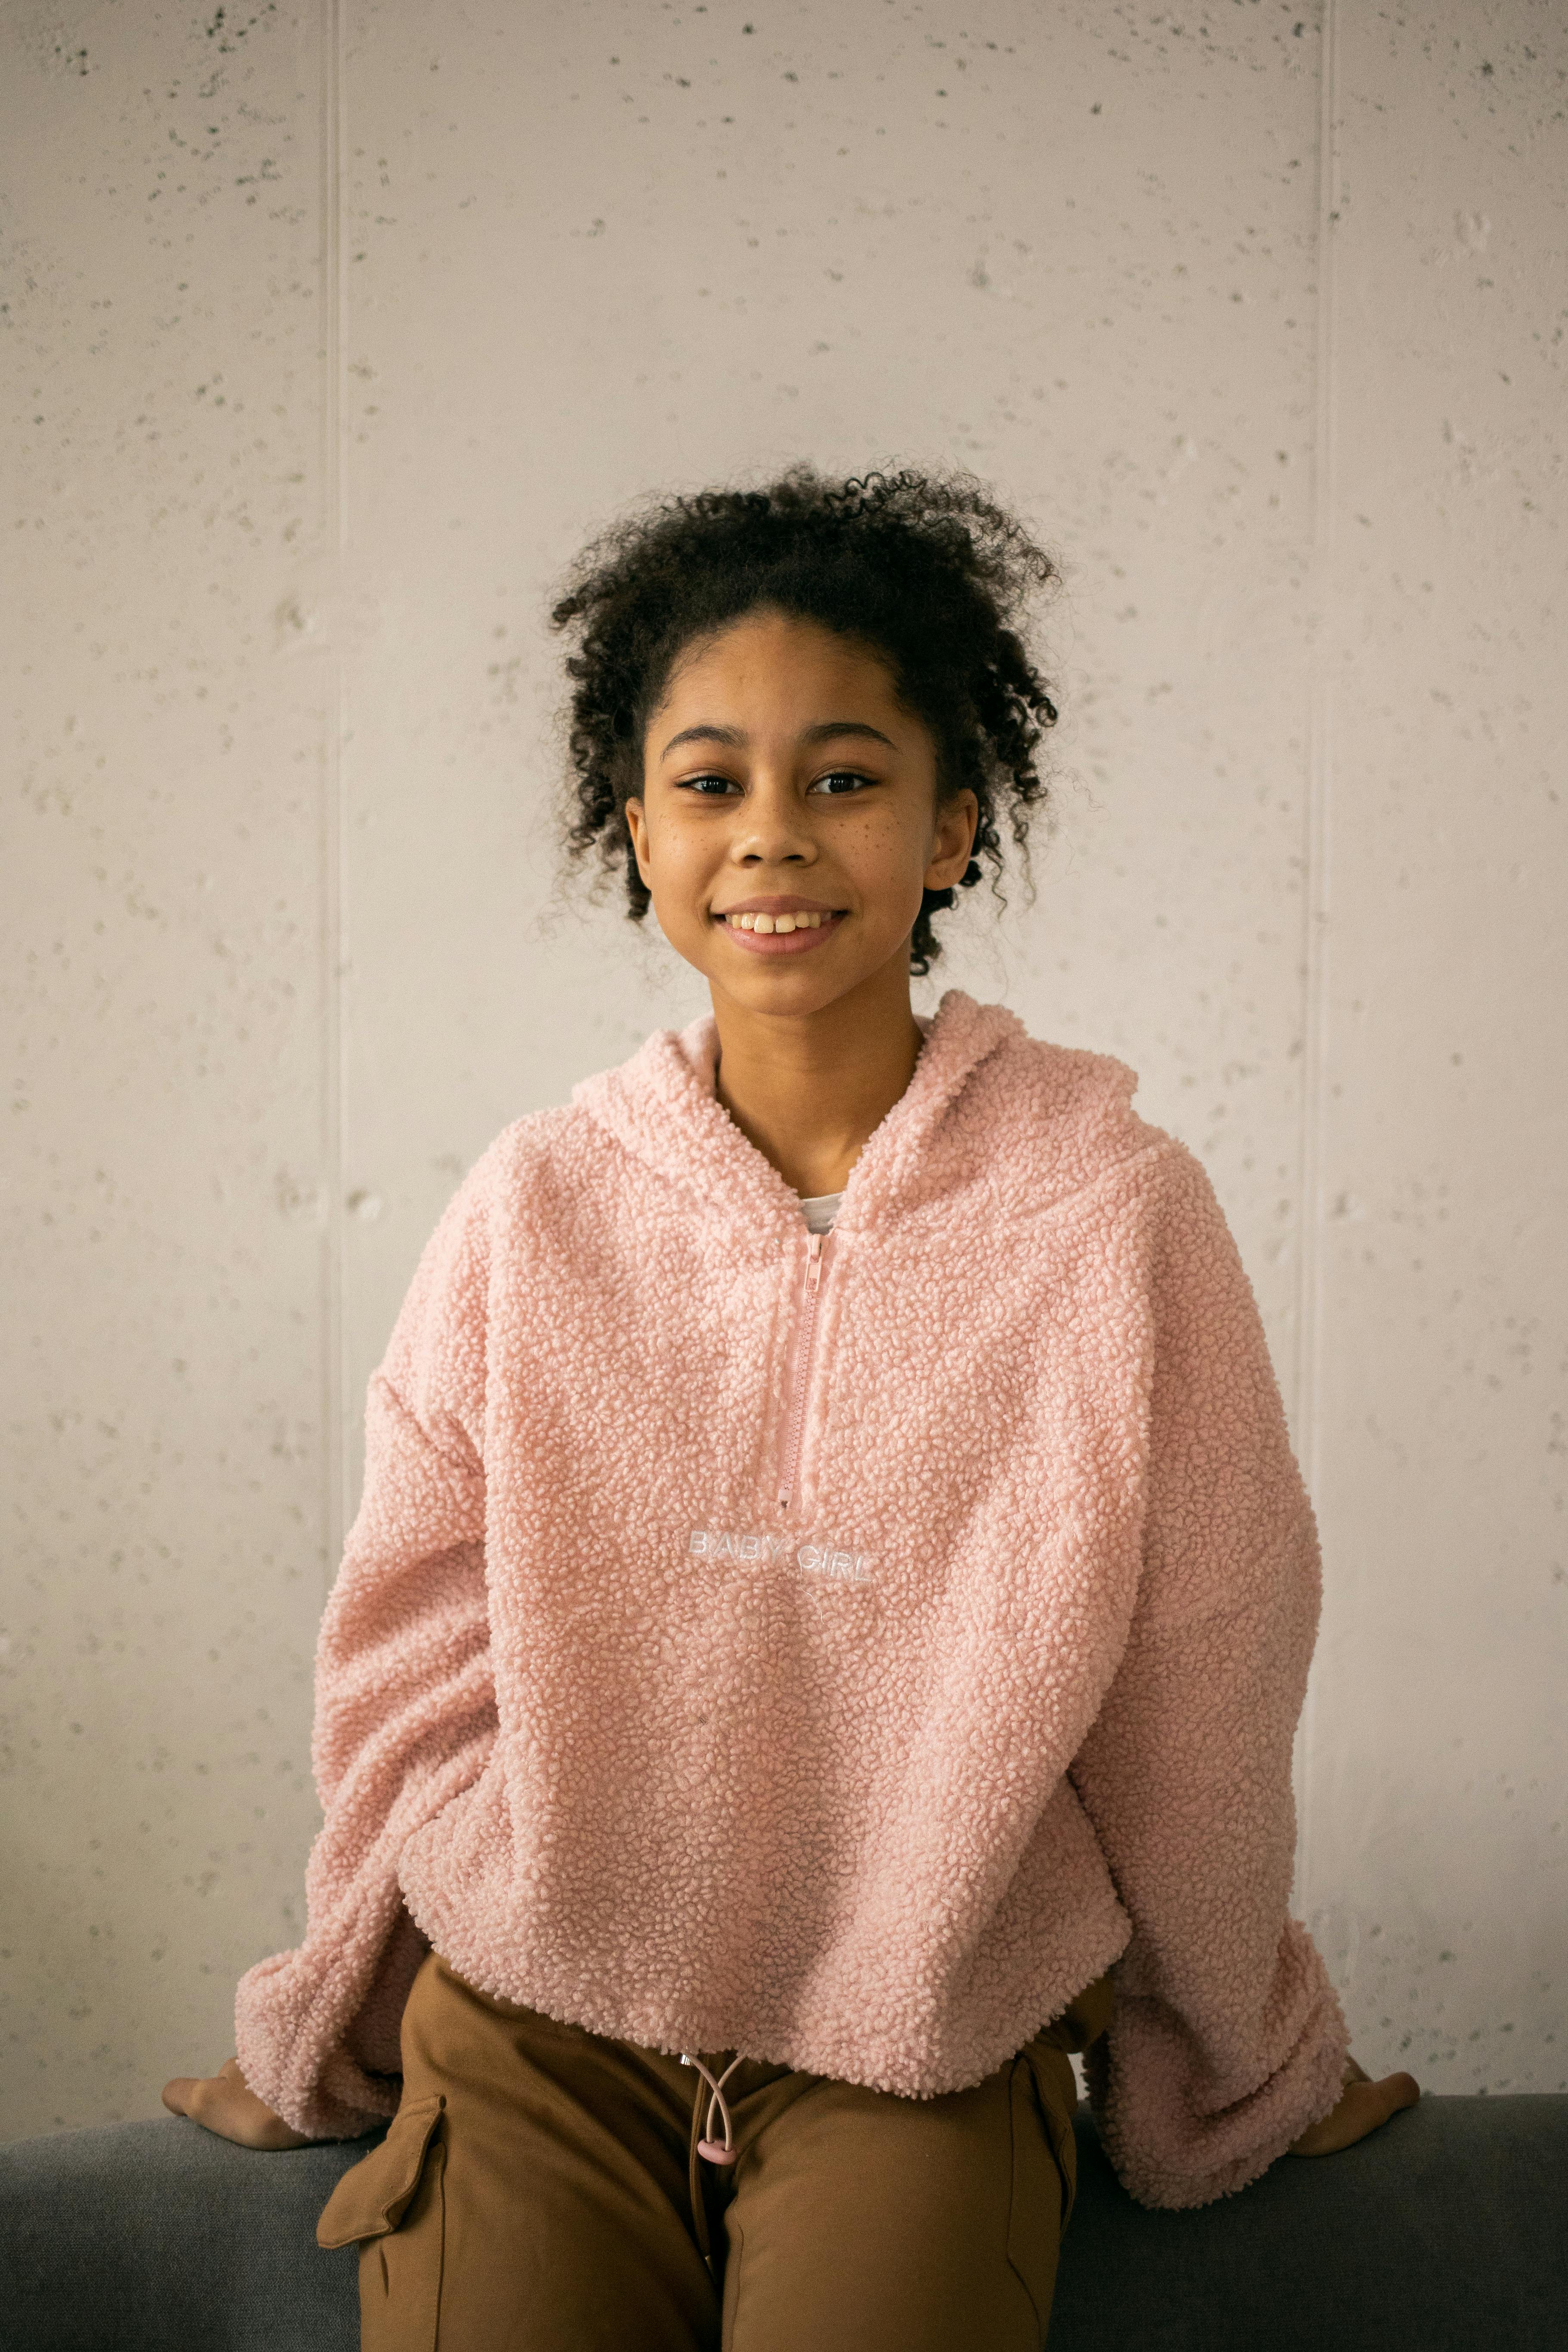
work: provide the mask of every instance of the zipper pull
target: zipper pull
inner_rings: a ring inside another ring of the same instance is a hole
[[[796,1336],[796,1362],[788,1425],[784,1469],[778,1497],[780,1513],[788,1513],[799,1468],[800,1452],[810,1380],[812,1353],[825,1246],[827,1236],[814,1233],[807,1234],[808,1252],[800,1322]]]

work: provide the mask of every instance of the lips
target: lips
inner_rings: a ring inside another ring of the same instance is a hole
[[[785,957],[811,951],[829,938],[844,919],[844,910],[820,906],[773,902],[719,910],[713,918],[739,947],[756,957]]]

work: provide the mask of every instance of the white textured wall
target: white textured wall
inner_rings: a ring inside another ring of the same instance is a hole
[[[21,717],[4,816],[5,959],[19,1045],[5,1158],[6,1404],[4,2131],[152,2112],[163,2074],[224,2056],[234,1975],[294,1935],[309,1833],[309,1648],[357,1470],[357,1402],[423,1238],[460,1172],[498,1129],[698,1003],[680,966],[561,893],[555,854],[555,673],[542,604],[583,532],[633,494],[787,461],[959,460],[1014,498],[1067,562],[1049,642],[1064,699],[1059,835],[998,931],[979,892],[955,926],[946,977],[1012,1002],[1041,1033],[1117,1050],[1143,1071],[1143,1102],[1212,1166],[1262,1297],[1327,1541],[1328,1608],[1303,1747],[1303,1886],[1371,2064],[1403,2059],[1436,2088],[1563,2087],[1564,1636],[1562,845],[1565,20],[1552,0],[1373,6],[948,5],[359,0],[42,6],[4,12],[11,478],[6,627]]]

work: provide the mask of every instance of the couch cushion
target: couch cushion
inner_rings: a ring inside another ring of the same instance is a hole
[[[1087,2117],[1079,2117],[1080,2194],[1061,2265],[1049,2351],[1056,2352],[1556,2352],[1568,2339],[1568,2095],[1500,2098],[1429,2098],[1358,2147],[1329,2159],[1282,2162],[1245,2193],[1192,2214],[1154,2214],[1132,2205],[1111,2174]],[[314,2242],[316,2221],[339,2178],[374,2142],[255,2155],[172,2117],[0,2146],[0,2306],[7,2343],[43,2352],[355,2352],[358,2330],[354,2249],[322,2253]]]
[[[315,2242],[316,2220],[340,2178],[375,2141],[321,2145],[298,2151],[258,2153],[224,2142],[186,2119],[171,2118],[75,2131],[0,2147],[0,2336],[28,2352],[357,2352],[357,2252],[322,2252]]]
[[[1086,2118],[1079,2117],[1080,2195],[1062,2255],[1049,2352],[1097,2352],[1115,2345],[1147,2352],[1561,2352],[1568,2344],[1568,2095],[1499,2096],[1429,2096],[1355,2147],[1326,2158],[1281,2160],[1247,2190],[1190,2213],[1155,2213],[1134,2206],[1118,2184]]]

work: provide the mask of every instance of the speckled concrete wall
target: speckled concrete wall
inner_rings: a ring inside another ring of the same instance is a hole
[[[6,160],[5,655],[21,709],[5,770],[0,888],[15,1059],[5,1111],[4,1699],[6,1719],[0,1820],[0,2013],[6,2134],[155,2110],[160,2081],[182,2049],[226,2053],[234,1971],[300,1918],[299,1864],[315,1817],[308,1759],[309,1668],[331,1532],[325,1503],[334,1435],[323,1410],[332,1341],[331,864],[322,834],[336,727],[332,659],[312,652],[307,604],[337,528],[323,457],[321,39],[315,10],[96,6],[5,11],[0,148]]]
[[[5,2132],[153,2111],[163,2074],[222,2058],[237,1969],[292,1937],[310,1831],[308,1653],[356,1475],[358,1400],[422,1241],[460,1172],[500,1127],[697,1004],[683,968],[559,885],[549,585],[586,530],[639,491],[787,461],[959,460],[997,483],[1062,553],[1068,585],[1048,628],[1063,702],[1057,834],[1000,923],[980,892],[955,922],[946,976],[1142,1068],[1144,1103],[1213,1168],[1262,1298],[1329,1550],[1326,1627],[1303,1743],[1301,1897],[1334,1960],[1368,2063],[1404,2060],[1438,2088],[1562,2086],[1563,1610],[1561,879],[1564,18],[1547,0],[1410,7],[952,5],[374,4],[129,8],[103,0],[5,17],[15,513],[9,582],[22,746],[5,819],[5,942],[21,1038],[6,1193],[12,1514],[5,1559]]]

